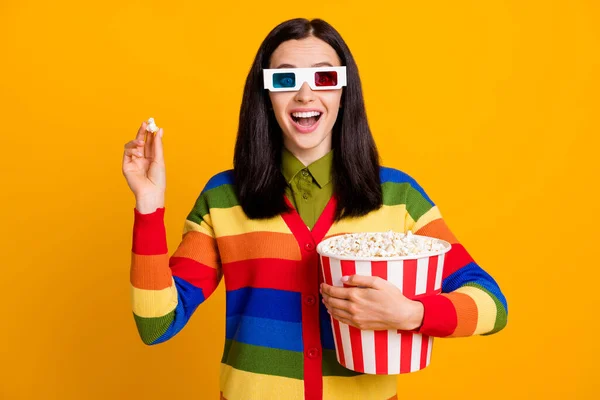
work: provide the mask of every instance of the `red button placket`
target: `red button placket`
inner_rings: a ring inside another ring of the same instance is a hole
[[[298,288],[301,288],[302,336],[304,352],[304,400],[322,400],[323,393],[322,370],[322,351],[320,335],[319,302],[319,285],[322,281],[320,275],[319,256],[316,250],[316,246],[323,238],[333,224],[335,211],[337,203],[335,197],[331,198],[311,231],[304,223],[300,216],[286,197],[286,203],[292,208],[290,212],[282,214],[282,217],[297,241],[301,254],[301,258],[298,262],[302,264],[303,282],[299,282]]]
[[[318,255],[316,251],[316,247],[311,236],[310,241],[306,241],[304,245],[302,261],[305,265],[305,274],[306,284],[305,289],[302,294],[303,300],[302,305],[302,309],[304,357],[304,379],[310,384],[305,391],[305,399],[318,400],[322,399],[322,368],[319,313],[318,300]]]

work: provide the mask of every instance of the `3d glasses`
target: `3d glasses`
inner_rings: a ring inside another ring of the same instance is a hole
[[[306,81],[312,90],[327,90],[338,89],[346,85],[346,66],[340,67],[293,68],[267,69],[263,69],[264,88],[272,92],[287,91],[298,91]]]

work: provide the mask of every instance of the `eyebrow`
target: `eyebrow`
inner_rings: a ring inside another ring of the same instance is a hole
[[[333,67],[333,65],[331,63],[327,62],[321,62],[319,63],[313,64],[312,67],[317,67],[328,66]],[[297,67],[291,64],[287,64],[283,63],[285,64],[280,64],[280,65],[276,67],[276,69],[285,68],[295,68]]]

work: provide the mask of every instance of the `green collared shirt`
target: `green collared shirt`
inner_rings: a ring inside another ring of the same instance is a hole
[[[285,191],[286,196],[294,206],[309,229],[312,229],[333,194],[333,185],[331,181],[331,174],[333,155],[333,151],[331,151],[321,158],[306,166],[300,161],[287,149],[283,147],[282,156],[282,172],[288,184]]]

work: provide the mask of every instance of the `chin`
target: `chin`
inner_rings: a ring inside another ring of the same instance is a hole
[[[312,133],[308,134],[295,133],[288,137],[288,143],[292,144],[296,148],[300,150],[310,150],[319,147],[327,138],[328,137],[317,132]]]

